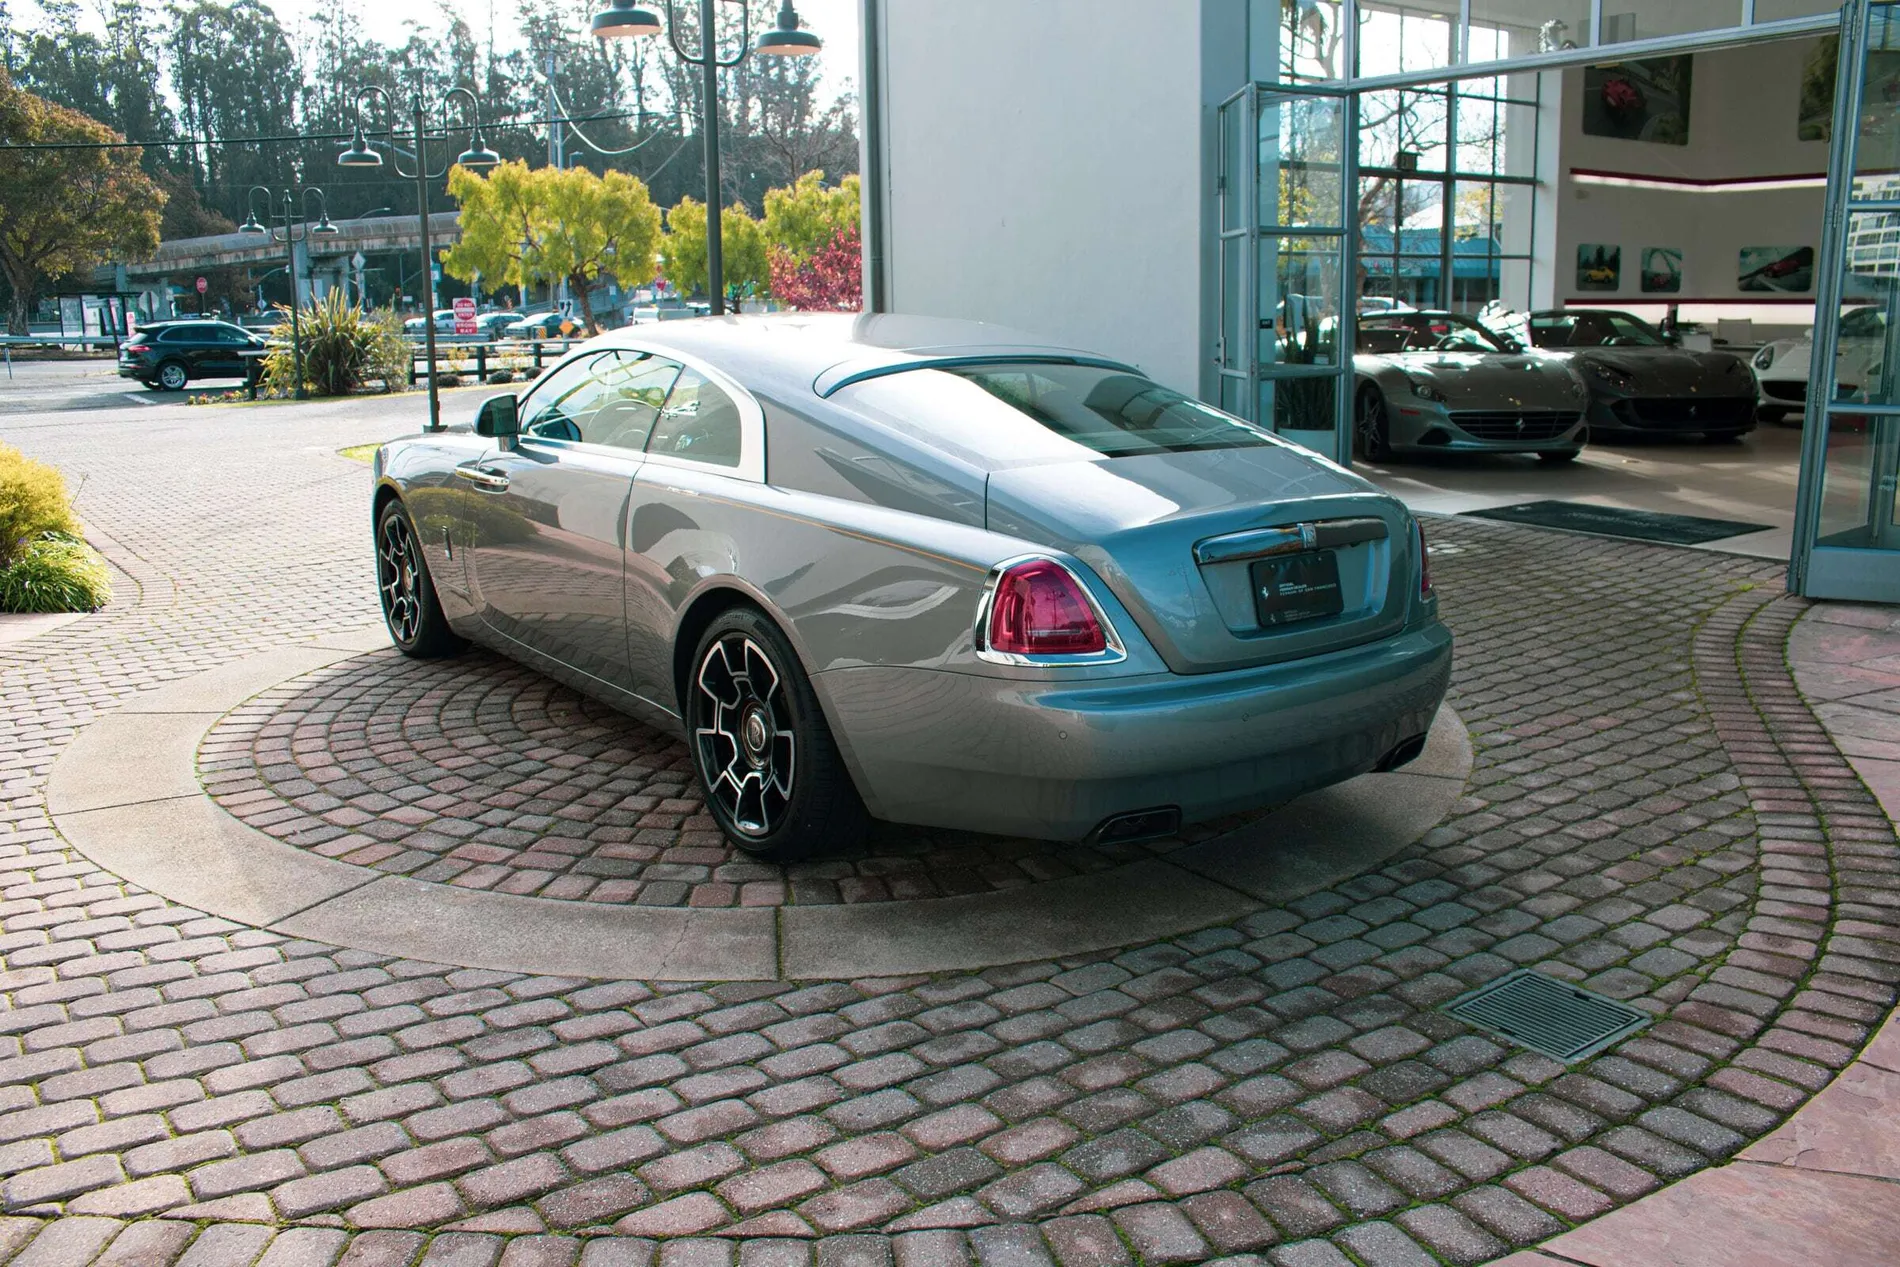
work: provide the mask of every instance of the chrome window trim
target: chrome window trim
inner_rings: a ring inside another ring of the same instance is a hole
[[[1075,570],[1061,559],[1049,553],[1029,552],[1005,559],[992,566],[977,605],[973,639],[977,658],[987,663],[1020,667],[1069,667],[1120,663],[1127,659],[1125,645],[1090,587]],[[1004,574],[1018,565],[1034,561],[1046,561],[1056,565],[1069,575],[1085,598],[1104,633],[1107,648],[1100,652],[1031,655],[997,651],[987,646],[987,635],[994,595]]]

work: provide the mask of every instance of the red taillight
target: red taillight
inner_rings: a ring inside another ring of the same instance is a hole
[[[136,353],[144,352],[150,350],[151,345],[139,342],[130,342],[124,345],[124,351]]]
[[[1429,550],[1421,523],[1415,522],[1420,564],[1420,597],[1431,597],[1433,590]]]
[[[1010,654],[1031,655],[1100,653],[1108,649],[1107,634],[1076,578],[1066,569],[1052,560],[1034,559],[1013,565],[1000,576],[993,595],[986,634],[989,650]]]

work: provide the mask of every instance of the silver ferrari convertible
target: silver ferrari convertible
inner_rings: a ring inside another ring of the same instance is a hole
[[[1408,761],[1419,752],[1447,685],[1452,638],[1438,619],[1420,528],[1404,506],[1354,475],[1108,359],[972,322],[842,316],[689,320],[618,331],[583,344],[521,394],[489,398],[471,424],[389,443],[376,455],[373,515],[379,584],[390,634],[404,654],[441,657],[477,641],[684,738],[713,816],[737,846],[779,860],[851,844],[870,818],[1053,839],[1134,840]]]
[[[1465,317],[1450,312],[1400,310],[1360,315],[1355,353],[1355,453],[1365,461],[1380,461],[1402,452],[1478,451],[1535,454],[1548,461],[1566,462],[1576,458],[1588,435],[1585,423],[1586,390],[1580,378],[1558,358],[1529,350]]]

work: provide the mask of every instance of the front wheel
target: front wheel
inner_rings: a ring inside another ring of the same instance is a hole
[[[725,835],[741,850],[764,860],[789,863],[817,852],[846,850],[863,839],[868,816],[827,726],[808,678],[785,636],[760,610],[739,606],[719,615],[701,638],[693,658],[685,708],[692,756],[709,808]]]
[[[1381,462],[1389,460],[1392,455],[1384,398],[1377,387],[1368,385],[1356,397],[1355,414],[1354,450],[1357,457],[1368,462]]]
[[[376,533],[378,583],[383,614],[393,642],[404,655],[419,659],[435,659],[457,654],[467,643],[451,629],[441,607],[411,518],[402,503],[391,499],[378,515]]]
[[[1761,406],[1757,412],[1757,418],[1760,423],[1767,424],[1782,424],[1788,413],[1786,409],[1778,407]]]
[[[1546,451],[1539,452],[1537,456],[1544,463],[1557,465],[1574,463],[1580,455],[1580,450],[1570,449],[1568,450]]]

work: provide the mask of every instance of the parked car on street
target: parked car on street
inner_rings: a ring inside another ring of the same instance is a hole
[[[381,602],[394,644],[411,657],[446,656],[475,640],[683,737],[714,820],[740,848],[777,860],[850,845],[871,819],[1055,839],[1137,840],[1409,761],[1419,753],[1449,680],[1451,637],[1438,618],[1420,526],[1403,504],[1356,475],[1104,357],[976,323],[888,316],[806,315],[654,323],[601,335],[571,352],[524,394],[492,397],[470,423],[392,443],[377,451],[372,512]]]
[[[1547,461],[1566,462],[1576,458],[1587,438],[1583,417],[1586,394],[1580,379],[1560,361],[1525,348],[1463,316],[1449,312],[1398,309],[1359,315],[1355,356],[1354,447],[1359,458],[1377,462],[1405,452],[1484,452],[1534,454]]]
[[[1843,313],[1837,337],[1836,370],[1836,398],[1885,399],[1888,334],[1886,314],[1881,307],[1869,305],[1852,307]],[[1771,341],[1756,352],[1751,362],[1760,391],[1757,414],[1761,421],[1781,423],[1791,414],[1805,411],[1812,357],[1813,331],[1811,326],[1800,338]]]
[[[502,327],[498,332],[499,337],[526,340],[550,340],[562,338],[564,324],[579,332],[579,322],[569,314],[556,311],[547,311],[529,314],[517,314],[517,320]]]
[[[1588,423],[1593,438],[1619,434],[1697,434],[1710,441],[1731,441],[1754,429],[1756,383],[1744,358],[1725,351],[1698,352],[1683,349],[1650,324],[1626,312],[1596,309],[1533,311],[1528,327],[1532,343],[1547,354],[1569,361],[1589,389]]]
[[[120,377],[135,379],[149,388],[171,391],[183,390],[191,381],[210,378],[248,378],[267,343],[264,338],[231,323],[212,319],[180,319],[143,324],[120,347],[118,370]]]
[[[452,308],[437,309],[434,314],[435,332],[439,339],[453,334],[455,326],[455,315]],[[406,319],[403,326],[405,336],[417,341],[423,341],[426,337],[426,319],[420,316]]]

